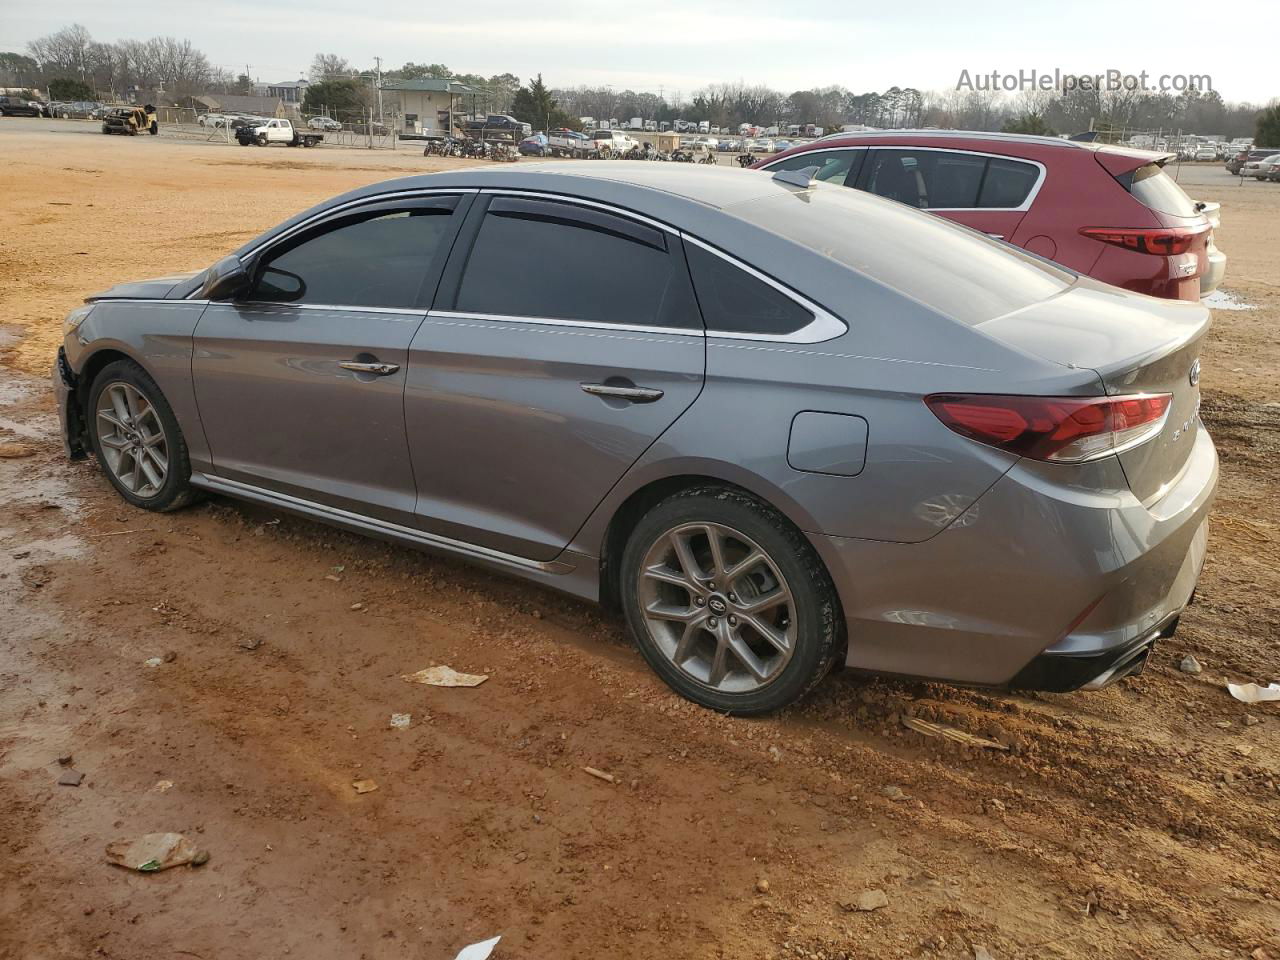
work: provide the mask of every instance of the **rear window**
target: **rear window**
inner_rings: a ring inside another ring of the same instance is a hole
[[[1076,274],[939,217],[881,202],[859,191],[819,184],[806,194],[807,202],[798,205],[792,196],[774,197],[734,205],[734,215],[820,253],[955,320],[974,325],[1049,298],[1073,284]]]
[[[1165,171],[1161,165],[1152,163],[1140,167],[1131,174],[1131,180],[1126,185],[1130,193],[1144,205],[1150,209],[1175,216],[1193,217],[1198,214],[1195,203]],[[1122,183],[1129,178],[1121,178]]]

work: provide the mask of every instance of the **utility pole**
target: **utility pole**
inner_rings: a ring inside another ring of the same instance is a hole
[[[383,108],[381,62],[382,58],[379,56],[374,58],[377,66],[377,95],[378,121],[381,125],[384,119]]]

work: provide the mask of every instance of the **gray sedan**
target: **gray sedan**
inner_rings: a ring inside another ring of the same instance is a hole
[[[475,562],[622,609],[645,659],[678,693],[718,711],[760,713],[796,700],[835,666],[974,684],[1059,691],[1098,687],[1140,671],[1156,639],[1171,634],[1197,583],[1218,471],[1215,448],[1199,420],[1199,354],[1210,320],[1203,306],[1126,294],[899,203],[785,174],[622,162],[593,168],[559,165],[464,170],[373,184],[299,214],[198,275],[124,284],[90,298],[69,316],[55,376],[69,454],[95,456],[113,487],[135,507],[169,511],[211,491]]]

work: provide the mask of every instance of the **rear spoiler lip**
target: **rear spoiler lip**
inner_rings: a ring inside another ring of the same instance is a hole
[[[1113,177],[1119,177],[1152,163],[1162,167],[1169,162],[1177,159],[1177,153],[1172,153],[1140,150],[1125,148],[1102,147],[1095,151],[1094,156],[1098,163]]]

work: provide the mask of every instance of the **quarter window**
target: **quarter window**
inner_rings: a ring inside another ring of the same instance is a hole
[[[350,220],[315,235],[266,260],[258,272],[249,300],[363,307],[410,308],[419,305],[420,290],[449,225],[452,197],[447,205],[381,212]]]
[[[815,320],[813,314],[782,292],[717,255],[689,242],[685,247],[697,297],[709,333],[724,332],[764,335],[784,335],[796,332]]]
[[[591,208],[545,200],[497,197],[490,204],[468,260],[457,297],[456,310],[467,313],[566,320],[636,326],[701,327],[684,265],[668,252],[667,237],[661,230]]]
[[[1040,169],[1032,164],[1010,159],[990,158],[983,183],[978,206],[985,208],[1015,208],[1021,206],[1026,200],[1039,178]]]

